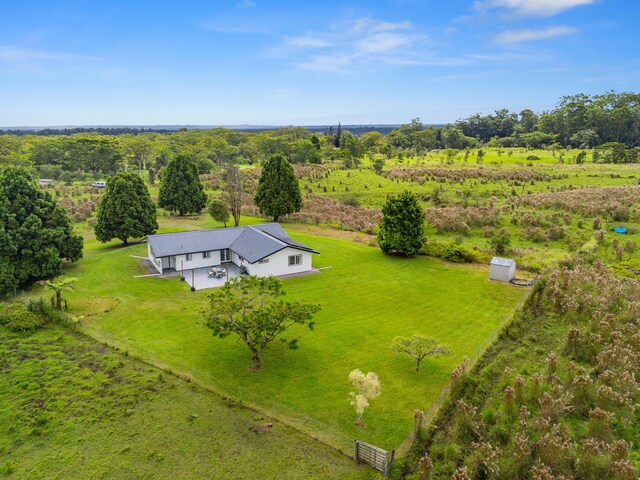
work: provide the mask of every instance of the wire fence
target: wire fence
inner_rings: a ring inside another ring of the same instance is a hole
[[[221,385],[216,382],[212,373],[200,372],[196,376],[179,361],[172,365],[165,364],[156,354],[155,349],[142,347],[138,344],[130,342],[125,338],[102,332],[92,337],[102,343],[118,350],[126,355],[155,367],[217,395],[219,397],[228,402],[230,406],[238,406],[252,410],[267,418],[275,420],[314,439],[331,447],[348,456],[353,457],[353,445],[354,439],[334,426],[311,415],[302,413],[293,406],[267,398],[251,391],[239,384],[233,385]]]

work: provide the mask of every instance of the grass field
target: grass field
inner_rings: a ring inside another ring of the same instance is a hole
[[[137,274],[145,273],[137,260],[128,255],[146,255],[146,244],[122,248],[118,244],[100,245],[94,240],[87,240],[84,260],[67,268],[65,274],[79,278],[78,291],[69,295],[72,312],[84,316],[81,327],[91,335],[160,365],[193,377],[197,382],[257,407],[341,448],[350,449],[349,438],[360,438],[390,449],[398,446],[411,430],[414,409],[427,409],[438,397],[452,370],[466,356],[474,355],[498,328],[523,295],[523,290],[489,282],[487,267],[453,265],[429,258],[408,259],[383,256],[378,249],[347,240],[309,235],[309,227],[297,229],[292,225],[289,230],[295,238],[323,252],[314,261],[316,267],[331,267],[317,275],[287,280],[286,284],[290,297],[322,303],[315,331],[292,332],[301,335],[299,350],[292,351],[277,343],[265,353],[263,371],[253,373],[248,351],[233,338],[215,339],[201,323],[201,312],[206,302],[206,291],[190,292],[186,284],[177,279],[133,278]],[[424,362],[423,372],[415,373],[411,359],[395,356],[388,346],[394,337],[414,333],[429,335],[451,345],[454,355]],[[346,375],[354,368],[379,373],[383,392],[365,414],[366,429],[355,427],[355,415],[348,401],[350,386]]]
[[[102,346],[91,340],[58,327],[46,328],[29,337],[12,333],[0,326],[0,477],[15,479],[107,479],[116,478],[139,479],[239,479],[254,478],[257,470],[264,479],[351,478],[356,479],[373,478],[373,471],[358,466],[332,449],[276,422],[271,430],[260,430],[260,424],[270,420],[246,409],[234,407],[212,394]]]

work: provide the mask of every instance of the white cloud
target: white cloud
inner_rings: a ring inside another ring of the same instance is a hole
[[[289,37],[285,38],[285,43],[293,47],[306,48],[323,48],[332,46],[331,42],[325,39],[320,38],[311,36],[301,36],[297,37]]]
[[[352,34],[369,33],[374,33],[398,30],[409,30],[413,28],[411,22],[407,21],[399,22],[383,22],[368,18],[363,18],[355,21],[350,30]]]
[[[576,28],[565,26],[551,26],[546,28],[536,29],[506,30],[497,35],[494,39],[495,42],[503,44],[510,44],[528,41],[532,41],[548,39],[560,36],[573,34],[580,31]]]
[[[421,64],[422,49],[428,39],[425,35],[415,32],[411,22],[386,22],[368,18],[360,18],[347,23],[335,24],[325,31],[312,31],[300,36],[288,36],[283,38],[283,43],[273,54],[277,56],[291,58],[300,68],[330,72],[343,72],[366,66],[370,68],[381,65],[412,65]]]
[[[360,54],[367,54],[380,53],[392,51],[411,44],[413,39],[409,36],[390,33],[378,33],[359,40],[356,43],[356,51]]]
[[[596,0],[479,0],[474,3],[475,9],[482,10],[500,8],[504,8],[510,10],[519,15],[544,16],[552,16],[569,9],[579,6],[592,4]]]

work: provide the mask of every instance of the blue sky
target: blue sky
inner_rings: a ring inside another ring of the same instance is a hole
[[[37,1],[4,3],[0,16],[0,126],[110,124],[267,124],[404,123],[417,116],[427,123],[448,122],[478,112],[488,113],[499,108],[545,110],[553,107],[561,96],[581,92],[640,91],[639,8],[634,0],[453,0],[325,1],[315,2],[274,0],[166,1],[165,0]]]

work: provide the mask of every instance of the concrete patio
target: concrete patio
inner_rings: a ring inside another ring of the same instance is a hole
[[[224,285],[227,280],[238,276],[240,275],[240,271],[239,267],[232,263],[226,263],[225,265],[228,269],[228,279],[226,275],[220,278],[209,277],[208,274],[212,267],[206,267],[194,269],[184,270],[184,277],[186,282],[197,290],[211,288],[215,288]]]

